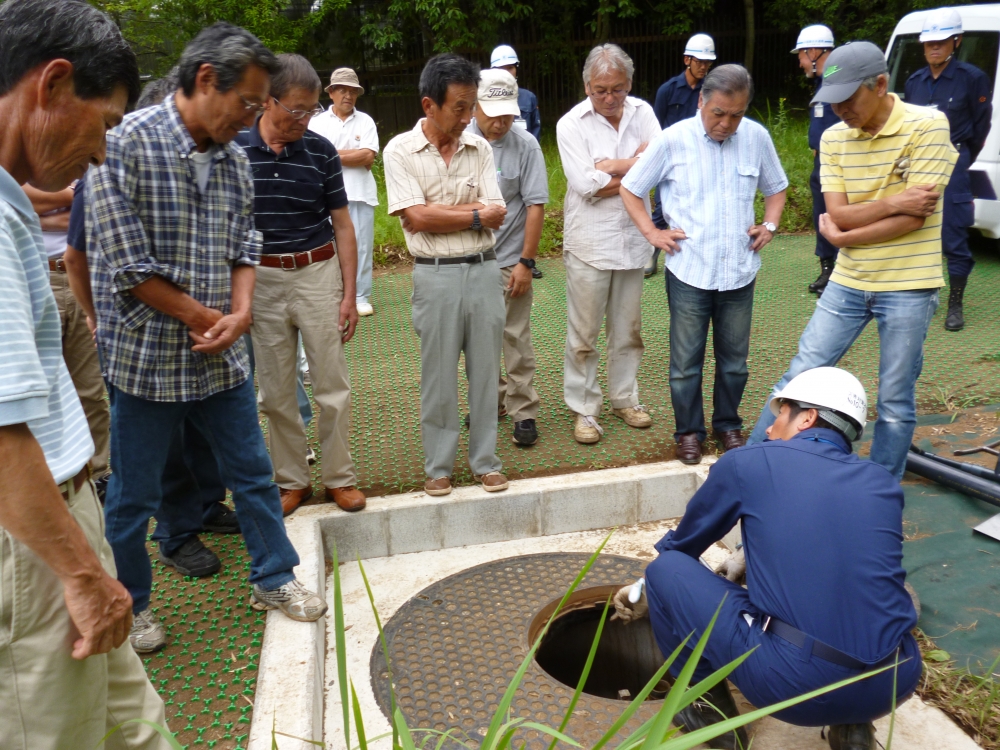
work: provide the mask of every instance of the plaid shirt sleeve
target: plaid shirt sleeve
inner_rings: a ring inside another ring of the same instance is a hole
[[[259,265],[263,244],[263,234],[255,228],[254,215],[254,187],[253,174],[249,160],[239,148],[235,157],[237,171],[243,173],[239,177],[247,188],[243,194],[238,222],[237,235],[244,237],[236,256],[233,260],[233,265]]]
[[[153,254],[152,244],[135,208],[144,180],[148,178],[138,163],[137,152],[128,142],[109,134],[107,141],[107,154],[105,166],[94,171],[88,179],[88,188],[91,192],[90,202],[93,220],[93,246],[103,257],[111,278],[110,291],[122,323],[127,328],[136,329],[151,319],[157,311],[131,294],[130,290],[158,275],[186,290],[190,283],[190,275],[186,270],[162,263]]]

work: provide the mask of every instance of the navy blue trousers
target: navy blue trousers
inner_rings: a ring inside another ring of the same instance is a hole
[[[814,167],[810,177],[810,187],[813,203],[813,221],[816,234],[816,240],[815,255],[821,259],[835,259],[839,250],[819,233],[819,216],[826,212],[825,201],[821,187],[819,159],[817,155],[814,161]]]
[[[645,577],[651,620],[658,646],[665,656],[671,654],[689,633],[693,633],[688,647],[670,669],[677,675],[721,602],[725,600],[693,680],[700,680],[752,649],[757,649],[729,678],[755,707],[765,707],[853,676],[859,673],[818,658],[770,633],[762,632],[760,615],[750,602],[746,590],[711,572],[697,560],[681,552],[669,551],[659,555],[646,569]],[[779,712],[774,716],[785,722],[801,726],[865,723],[891,712],[893,674],[890,670]],[[921,673],[920,653],[914,638],[908,633],[903,640],[900,660],[910,658],[898,670],[897,703],[913,693]],[[747,612],[755,621],[749,626],[742,614]]]
[[[942,236],[942,250],[947,262],[949,277],[967,277],[972,271],[974,263],[968,240],[968,228],[974,223],[974,208],[969,169],[971,162],[971,153],[964,144],[959,151],[959,156],[950,181],[946,187],[943,198]]]

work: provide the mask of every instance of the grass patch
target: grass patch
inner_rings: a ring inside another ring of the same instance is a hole
[[[779,231],[784,232],[812,231],[812,200],[808,182],[814,160],[807,144],[808,118],[805,112],[786,108],[784,99],[779,99],[776,108],[766,101],[761,109],[755,109],[752,116],[768,128],[789,181],[788,198]],[[566,179],[563,171],[554,133],[549,129],[543,136],[541,144],[548,174],[549,192],[550,198],[545,211],[545,222],[538,252],[539,257],[559,256],[562,252],[563,226],[563,205],[566,189]],[[371,168],[378,187],[379,204],[375,211],[374,244],[374,267],[386,267],[410,262],[399,220],[388,216],[383,163],[381,152]],[[757,218],[763,218],[763,198],[758,194],[755,204]]]

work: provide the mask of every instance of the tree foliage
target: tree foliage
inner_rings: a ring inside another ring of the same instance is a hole
[[[856,40],[869,40],[882,47],[886,45],[896,24],[905,15],[913,11],[941,5],[940,0],[768,0],[765,5],[767,19],[775,27],[785,29],[801,28],[810,24],[822,23],[830,27],[834,32],[838,44]]]

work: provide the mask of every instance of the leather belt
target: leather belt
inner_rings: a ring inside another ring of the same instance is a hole
[[[60,257],[58,258],[50,258],[48,261],[50,272],[66,273],[67,271],[64,259]]]
[[[71,487],[74,493],[79,492],[84,483],[90,479],[91,475],[89,464],[83,467],[74,477],[63,482],[58,487],[64,499],[68,502],[70,494]]]
[[[278,268],[285,270],[294,270],[311,264],[328,260],[334,256],[336,252],[332,241],[319,248],[308,251],[296,253],[261,255],[260,266]]]
[[[899,651],[898,647],[888,656],[876,663],[870,664],[861,661],[837,649],[811,637],[794,627],[776,618],[769,616],[763,616],[762,632],[769,632],[782,639],[800,648],[805,648],[807,640],[812,640],[811,654],[819,658],[846,668],[861,671],[867,671],[876,669],[886,666],[895,662]]]
[[[415,256],[415,263],[426,265],[443,265],[466,264],[474,264],[497,259],[495,250],[491,249],[482,253],[480,253],[458,257],[432,258],[420,256]]]

